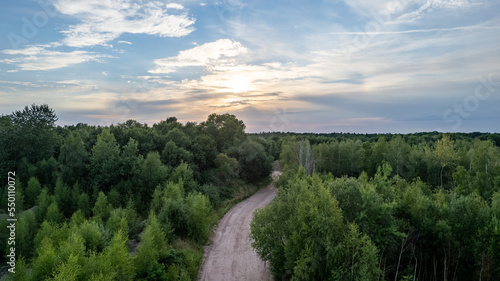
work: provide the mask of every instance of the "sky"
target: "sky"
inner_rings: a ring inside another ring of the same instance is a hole
[[[248,132],[286,131],[293,132],[407,133],[431,131],[452,132],[500,132],[500,2],[496,0],[348,0],[272,0],[205,0],[151,1],[129,0],[22,0],[0,2],[0,114],[9,114],[30,104],[47,104],[57,112],[59,126],[83,123],[102,125],[122,123],[130,119],[151,125],[172,116],[183,122],[203,122],[210,113],[229,113],[244,121]]]

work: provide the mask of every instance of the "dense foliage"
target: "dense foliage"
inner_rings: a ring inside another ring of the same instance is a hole
[[[254,240],[253,245],[261,257],[270,263],[275,280],[500,280],[500,151],[497,134],[448,134],[431,133],[425,134],[372,136],[362,135],[338,135],[332,136],[310,135],[278,135],[281,148],[281,162],[284,167],[283,174],[277,183],[277,197],[271,204],[257,212],[251,225],[251,235]],[[276,139],[276,133],[265,137]]]
[[[32,105],[0,118],[0,173],[4,179],[8,171],[16,171],[16,247],[17,261],[15,274],[6,274],[6,267],[2,266],[3,280],[196,280],[202,255],[202,247],[208,240],[212,226],[217,218],[216,211],[235,197],[255,189],[252,185],[267,178],[270,172],[272,157],[268,156],[269,141],[258,137],[249,137],[244,131],[246,126],[232,114],[211,114],[205,122],[182,124],[173,116],[150,127],[133,120],[107,127],[80,124],[65,127],[55,126],[57,119],[55,112],[46,105]],[[2,187],[0,209],[0,241],[5,241],[9,234],[6,225],[7,189]],[[4,265],[8,244],[1,242],[2,265]]]

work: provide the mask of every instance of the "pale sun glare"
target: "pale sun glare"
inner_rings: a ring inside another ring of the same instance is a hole
[[[223,91],[229,91],[234,93],[238,93],[253,90],[253,88],[248,78],[240,76],[233,76],[224,81],[221,81],[221,86],[224,88],[220,90]]]

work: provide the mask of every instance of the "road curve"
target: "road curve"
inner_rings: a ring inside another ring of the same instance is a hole
[[[265,206],[272,201],[276,194],[273,184],[270,185],[260,190],[252,196],[233,207],[223,218],[219,223],[215,232],[211,245],[205,247],[204,260],[199,281],[261,281],[272,280],[272,278],[267,264],[261,260],[251,246],[251,242],[249,238],[250,230],[250,223],[253,217],[253,212],[257,209]],[[275,171],[272,178],[277,178],[282,172]]]

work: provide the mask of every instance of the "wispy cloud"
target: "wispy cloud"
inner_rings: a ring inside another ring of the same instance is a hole
[[[87,80],[81,80],[74,79],[70,80],[47,81],[39,80],[34,82],[22,81],[14,81],[0,80],[0,87],[9,86],[16,91],[21,91],[27,88],[31,90],[49,90],[55,92],[59,89],[64,92],[89,91],[98,89],[98,86]]]
[[[30,46],[26,48],[17,50],[10,49],[1,51],[7,55],[17,55],[17,57],[2,59],[0,63],[4,63],[16,66],[20,70],[29,70],[33,71],[40,70],[52,70],[70,66],[72,65],[90,61],[95,61],[100,62],[108,58],[112,58],[112,55],[100,54],[92,52],[77,50],[69,52],[65,52],[49,50],[43,47],[37,46]]]
[[[500,26],[488,26],[475,25],[471,26],[463,26],[447,28],[442,28],[420,29],[407,30],[393,31],[380,31],[376,32],[364,31],[351,32],[347,31],[343,32],[331,32],[326,34],[335,35],[384,35],[405,34],[420,33],[443,32],[460,31],[483,30],[489,30],[500,29]]]
[[[466,9],[472,6],[477,5],[484,1],[480,0],[456,0],[452,1],[446,0],[427,0],[423,1],[421,0],[415,3],[420,4],[418,8],[414,10],[404,13],[398,16],[391,24],[412,23],[423,18],[426,13],[430,13],[431,11],[436,9],[447,10]],[[415,4],[410,1],[409,4]]]
[[[195,30],[193,26],[195,19],[189,16],[182,5],[173,3],[167,4],[159,1],[107,0],[55,0],[54,4],[57,10],[63,14],[72,16],[81,21],[80,23],[72,25],[61,31],[66,36],[62,41],[65,45],[73,47],[81,47],[99,45],[106,45],[111,41],[117,38],[124,33],[156,35],[162,37],[179,37],[184,36]],[[171,9],[175,12],[170,13]]]

